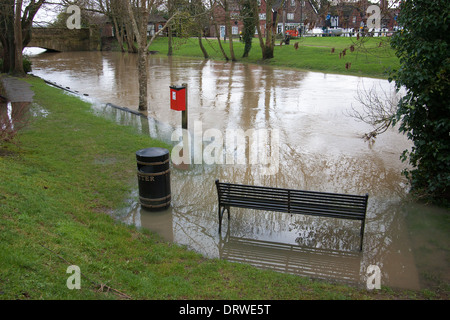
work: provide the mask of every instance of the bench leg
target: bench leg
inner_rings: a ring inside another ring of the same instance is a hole
[[[223,207],[221,212],[221,208],[220,205],[218,209],[219,223],[219,234],[221,231],[222,218],[223,214]]]
[[[219,207],[218,211],[219,215],[219,233],[221,232],[221,228],[223,216],[224,212],[226,208],[227,207]]]
[[[221,226],[224,212],[225,212],[226,209],[228,213],[228,219],[230,219],[230,211],[229,207],[227,207],[223,206],[221,209],[220,205],[218,210],[219,218],[219,234],[221,231]]]
[[[362,220],[361,223],[360,241],[360,251],[362,251],[363,245],[364,232],[365,226],[365,220]]]

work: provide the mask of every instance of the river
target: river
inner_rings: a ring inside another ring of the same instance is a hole
[[[410,230],[405,220],[408,214],[432,211],[437,216],[447,214],[442,210],[418,205],[408,201],[408,185],[401,173],[405,166],[400,160],[401,153],[412,146],[410,142],[393,127],[369,143],[361,137],[372,128],[347,114],[353,108],[361,111],[362,105],[356,98],[358,91],[373,89],[381,94],[393,92],[393,86],[385,80],[293,70],[249,64],[149,55],[149,108],[145,118],[105,105],[109,103],[137,111],[138,95],[136,55],[113,52],[69,52],[65,53],[43,53],[32,56],[33,74],[78,92],[94,105],[96,111],[120,123],[137,126],[143,133],[176,145],[180,141],[174,133],[181,125],[181,113],[170,109],[170,85],[188,83],[188,108],[190,137],[194,146],[200,146],[191,165],[172,167],[171,176],[172,201],[170,209],[160,212],[149,212],[139,206],[137,186],[124,208],[114,213],[117,219],[158,232],[166,240],[181,244],[210,258],[221,258],[285,272],[366,286],[369,275],[368,268],[372,265],[379,267],[382,285],[414,289],[423,288],[422,271],[435,272],[448,281],[448,253],[430,253],[424,266],[417,261],[416,249],[426,246],[423,239]],[[222,233],[218,233],[216,179],[228,182],[317,191],[369,195],[363,252],[359,253],[359,222],[232,208],[231,220],[224,217]],[[212,152],[206,145],[227,146],[227,132],[244,132],[254,130],[268,135],[265,147],[255,146],[258,159],[251,161],[252,148],[248,144],[241,162],[217,156],[219,148]],[[448,243],[448,236],[444,235],[444,243]],[[266,154],[265,163],[261,154]]]

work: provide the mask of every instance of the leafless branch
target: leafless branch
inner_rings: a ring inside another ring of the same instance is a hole
[[[347,111],[347,115],[372,126],[373,130],[363,135],[364,140],[368,140],[375,139],[378,135],[385,132],[392,124],[397,108],[398,102],[400,98],[398,93],[394,91],[389,92],[380,86],[378,90],[375,84],[373,87],[367,90],[362,84],[362,88],[358,86],[356,99],[361,106],[357,108],[352,105],[351,110]]]

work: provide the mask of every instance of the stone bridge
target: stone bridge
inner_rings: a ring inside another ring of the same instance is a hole
[[[58,28],[32,28],[32,37],[30,43],[26,46],[31,47],[39,47],[44,49],[63,52],[66,51],[97,51],[101,50],[101,38],[99,29],[94,26],[94,27],[78,29]]]

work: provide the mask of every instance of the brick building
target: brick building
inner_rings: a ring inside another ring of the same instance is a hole
[[[303,25],[308,26],[309,24],[316,25],[319,20],[317,8],[314,5],[315,1],[301,0],[285,0],[284,5],[282,0],[276,0],[269,12],[277,21],[277,33],[282,33],[287,30],[293,30],[298,32],[299,28]],[[240,0],[227,0],[227,5],[229,13],[232,32],[232,37],[238,37],[243,30],[243,22],[241,14]],[[218,26],[219,33],[222,38],[226,35],[225,9],[222,3],[216,3],[214,9],[214,19]],[[266,24],[267,6],[265,0],[258,0],[259,10],[259,21],[262,34],[265,35]],[[211,24],[209,31],[210,36],[216,36],[215,24]]]
[[[367,26],[367,18],[371,15],[366,12],[368,7],[374,3],[367,0],[335,0],[329,1],[328,5],[320,7],[319,0],[276,0],[270,11],[277,20],[276,33],[293,32],[296,36],[302,27],[303,31],[321,27],[351,29],[357,30],[362,26]],[[241,13],[240,0],[227,0],[226,2],[230,16],[231,32],[233,37],[238,37],[243,30],[243,23]],[[373,2],[381,8],[381,28],[394,29],[396,25],[396,18],[399,12],[398,8],[389,8],[387,0],[382,0]],[[219,33],[222,38],[226,35],[225,10],[223,4],[224,1],[219,1],[215,4],[214,11],[214,20],[217,24]],[[265,35],[267,9],[266,4],[266,0],[258,0],[259,6],[259,20],[262,34]],[[209,36],[216,36],[216,32],[214,24],[212,23],[209,30]]]

